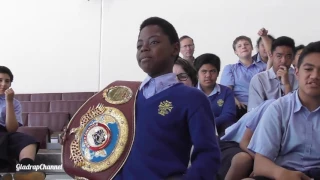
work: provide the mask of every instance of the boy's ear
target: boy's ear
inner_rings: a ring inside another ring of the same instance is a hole
[[[295,78],[298,79],[299,73],[299,68],[298,70],[297,66],[294,68],[295,72]]]
[[[174,46],[173,51],[173,56],[178,56],[180,52],[180,44],[181,43],[177,42],[173,44],[173,48]]]
[[[268,55],[272,60],[273,56],[271,52],[268,52]]]

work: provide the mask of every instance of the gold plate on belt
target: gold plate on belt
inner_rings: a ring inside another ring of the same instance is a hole
[[[127,102],[132,98],[133,94],[132,90],[129,88],[125,86],[114,86],[104,90],[103,92],[103,96],[108,103],[113,104],[123,104]]]
[[[123,152],[128,140],[129,129],[127,120],[123,113],[117,108],[104,106],[103,104],[98,104],[97,106],[89,109],[81,118],[79,127],[70,129],[70,134],[75,134],[74,140],[71,143],[70,148],[71,152],[70,157],[73,162],[75,166],[79,167],[89,172],[100,172],[107,169],[113,165],[120,157]]]

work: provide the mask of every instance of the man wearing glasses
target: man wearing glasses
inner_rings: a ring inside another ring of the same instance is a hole
[[[182,54],[183,58],[184,59],[191,63],[193,66],[195,58],[193,57],[194,53],[195,48],[193,39],[190,37],[185,35],[180,38],[180,53]]]

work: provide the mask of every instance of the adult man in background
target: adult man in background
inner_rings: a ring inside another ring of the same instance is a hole
[[[182,54],[183,58],[184,59],[191,63],[193,66],[195,58],[194,59],[194,55],[193,57],[195,48],[193,39],[191,37],[184,35],[186,36],[182,36],[179,41],[180,41],[180,53]]]

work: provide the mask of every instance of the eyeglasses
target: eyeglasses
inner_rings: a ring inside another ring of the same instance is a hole
[[[177,74],[177,79],[180,81],[186,81],[189,77],[187,73],[179,73],[181,74]]]
[[[185,49],[190,48],[190,49],[194,47],[194,44],[191,44],[182,46],[181,45],[181,49]]]

